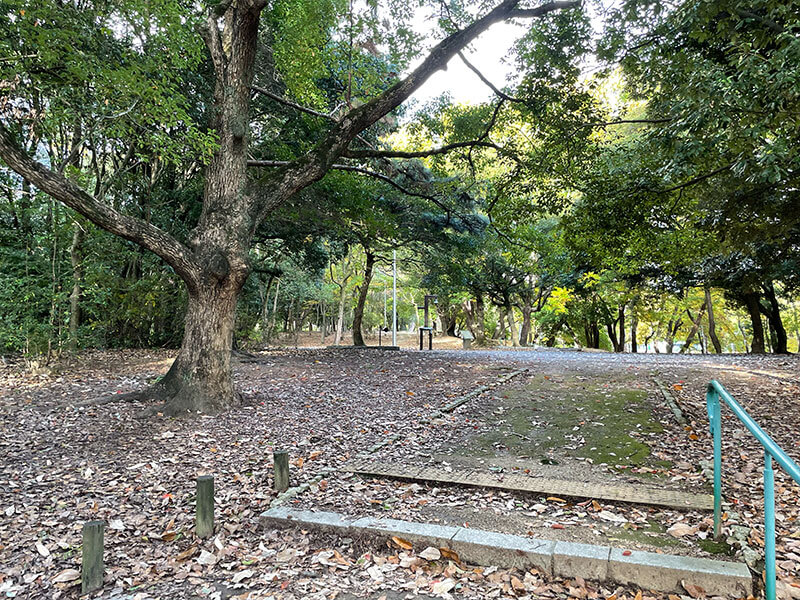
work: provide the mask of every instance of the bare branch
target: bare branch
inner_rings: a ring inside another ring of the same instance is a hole
[[[4,126],[0,123],[0,156],[10,168],[41,190],[82,215],[100,227],[116,235],[134,242],[155,253],[168,263],[185,281],[190,291],[196,290],[199,282],[201,269],[196,262],[192,251],[161,229],[141,219],[122,214],[90,195],[63,176],[49,169],[27,155],[19,149]]]
[[[706,180],[726,171],[730,169],[733,165],[732,163],[729,164],[707,173],[691,179],[685,182],[663,190],[656,190],[660,193],[668,193],[686,188]]]
[[[498,88],[487,79],[481,72],[481,71],[470,62],[469,62],[461,50],[457,54],[464,64],[477,75],[479,79],[497,95],[505,100],[522,104],[523,100],[510,96]]]
[[[279,103],[304,113],[331,121],[336,123],[336,119],[331,115],[306,107],[287,99],[264,88],[255,85],[251,85],[251,89]]]
[[[353,165],[341,164],[331,164],[329,168],[333,170],[339,170],[353,172],[363,174],[380,180],[390,185],[399,191],[409,196],[416,197],[428,200],[434,203],[449,212],[449,209],[439,200],[434,196],[413,191],[397,183],[390,177],[384,174],[361,167]],[[291,166],[295,163],[291,161],[264,160],[249,160],[247,164],[251,167],[273,167],[278,168]]]
[[[354,150],[348,149],[341,153],[342,157],[358,159],[369,158],[419,158],[437,155],[445,154],[457,149],[479,147],[492,148],[498,150],[503,149],[495,143],[481,140],[471,140],[473,141],[458,142],[427,150],[417,151],[405,151],[383,150],[370,149],[366,150]]]

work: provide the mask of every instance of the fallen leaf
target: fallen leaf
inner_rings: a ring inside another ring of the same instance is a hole
[[[454,588],[456,584],[453,579],[448,578],[444,580],[436,582],[431,586],[431,590],[433,594],[441,595],[445,594],[449,592]]]
[[[74,569],[65,569],[58,574],[52,581],[55,583],[64,583],[74,581],[80,578],[80,572]]]
[[[197,546],[192,546],[187,549],[176,556],[176,560],[181,561],[186,560],[195,554],[198,548]]]
[[[431,561],[439,560],[441,558],[441,554],[440,550],[434,547],[429,547],[419,553],[420,557],[426,560]]]
[[[234,584],[240,583],[240,582],[253,576],[254,572],[249,569],[244,569],[246,570],[240,571],[233,575],[232,580]]]
[[[201,550],[201,553],[197,560],[198,564],[206,566],[211,566],[217,563],[217,556],[212,553],[205,550]]]
[[[459,555],[454,551],[447,548],[440,548],[440,552],[443,558],[459,563],[461,562]]]
[[[396,536],[392,536],[391,539],[397,546],[405,550],[412,550],[414,545],[410,542],[402,538]]]
[[[701,598],[705,598],[706,594],[705,590],[700,586],[689,583],[682,579],[681,584],[682,586],[692,598],[698,599]]]

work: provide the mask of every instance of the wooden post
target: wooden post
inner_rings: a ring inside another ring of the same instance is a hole
[[[200,538],[207,538],[213,535],[214,529],[214,480],[212,475],[205,475],[197,477],[196,498],[196,535]]]
[[[103,548],[104,544],[104,521],[91,521],[84,524],[82,532],[82,559],[81,582],[81,594],[87,594],[103,587],[104,573]]]
[[[289,460],[288,451],[280,450],[273,452],[274,470],[274,487],[278,492],[282,492],[288,489],[289,485]]]

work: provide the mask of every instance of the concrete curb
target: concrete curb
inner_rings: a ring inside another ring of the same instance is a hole
[[[415,544],[421,549],[426,546],[451,549],[463,560],[473,564],[524,569],[535,568],[546,575],[569,578],[578,576],[596,581],[606,581],[661,592],[684,593],[683,583],[701,586],[709,596],[746,597],[752,595],[752,578],[746,564],[638,551],[629,551],[610,547],[539,539],[466,528],[417,523],[390,519],[367,518],[355,519],[337,513],[304,511],[277,507],[262,513],[260,520],[262,525],[277,527],[297,526],[306,529],[336,533],[343,536],[361,536],[379,539],[396,536]]]

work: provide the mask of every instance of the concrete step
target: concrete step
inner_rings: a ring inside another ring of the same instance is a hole
[[[684,593],[683,583],[702,587],[708,596],[747,597],[752,594],[752,577],[746,564],[621,549],[604,546],[539,539],[465,528],[368,517],[357,519],[337,513],[302,511],[277,506],[260,515],[262,524],[269,527],[297,526],[304,529],[336,533],[342,536],[384,539],[396,536],[412,543],[418,552],[429,546],[448,549],[458,554],[460,560],[473,564],[526,570],[534,568],[545,575],[567,578],[581,577],[585,579],[635,586],[644,590],[672,593]]]
[[[393,478],[438,484],[442,483],[536,493],[549,495],[622,502],[666,507],[684,510],[713,510],[713,496],[709,494],[695,494],[655,487],[625,484],[603,484],[580,481],[545,478],[505,473],[500,477],[488,472],[463,469],[451,469],[375,461],[371,459],[359,459],[345,464],[338,470],[376,477]]]

